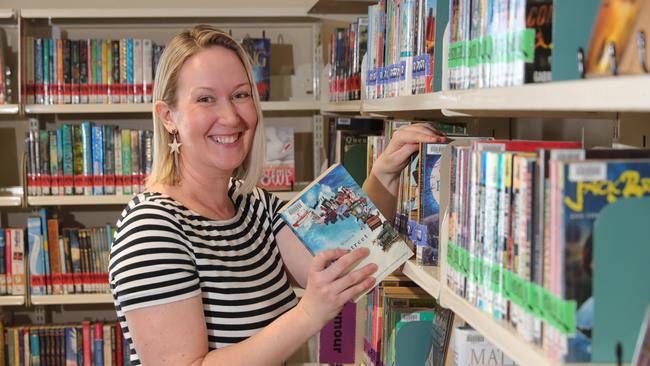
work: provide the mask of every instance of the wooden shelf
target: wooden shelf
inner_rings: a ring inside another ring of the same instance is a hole
[[[47,105],[31,104],[25,106],[25,112],[32,114],[81,114],[104,113],[153,113],[153,106],[151,103],[136,103],[132,104],[57,104]],[[320,103],[313,101],[305,100],[307,101],[275,101],[261,102],[262,111],[316,111],[320,109]]]
[[[17,114],[19,110],[19,106],[16,104],[0,104],[0,114],[7,114],[11,115],[13,114]],[[0,12],[0,19],[2,19],[1,14]]]
[[[326,112],[336,113],[347,112],[358,114],[361,112],[361,103],[360,99],[355,101],[347,101],[332,103],[324,103],[321,107],[321,111]]]
[[[0,196],[0,207],[14,207],[21,206],[22,202],[22,197],[20,196]]]
[[[440,281],[440,271],[439,267],[429,266],[420,266],[416,264],[414,260],[408,260],[405,264],[402,270],[403,274],[413,281],[430,295],[436,299],[440,299],[440,292],[441,288]]]
[[[20,306],[25,304],[25,296],[13,296],[7,295],[5,296],[0,296],[0,306]]]
[[[497,321],[484,312],[470,304],[464,299],[460,297],[447,288],[443,286],[440,297],[441,305],[450,309],[456,314],[484,336],[493,344],[500,349],[519,365],[552,366],[557,364],[550,360],[540,348],[531,343],[526,341],[513,329],[506,324]]]
[[[171,8],[56,8],[22,9],[21,18],[40,18],[44,19],[57,18],[111,18],[115,19],[122,18],[165,18],[248,18],[255,22],[257,18],[285,18],[308,17],[309,5],[293,0],[274,1],[272,6],[267,2],[259,0],[240,3],[241,7],[228,7],[192,8],[185,7]]]
[[[78,304],[113,304],[113,296],[109,293],[107,294],[82,294],[60,295],[31,296],[30,302],[34,305],[55,305]]]
[[[132,196],[128,195],[116,196],[118,195],[105,195],[103,196],[31,196],[27,197],[27,203],[31,206],[55,206],[78,205],[125,205],[131,200]]]

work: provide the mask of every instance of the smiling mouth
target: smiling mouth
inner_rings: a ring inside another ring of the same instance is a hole
[[[227,145],[236,143],[241,138],[242,134],[243,133],[234,133],[236,134],[222,135],[215,135],[209,136],[213,141],[219,144]]]

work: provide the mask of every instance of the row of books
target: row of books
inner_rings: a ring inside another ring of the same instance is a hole
[[[157,65],[164,46],[155,45],[150,39],[123,38],[118,40],[106,39],[90,39],[72,40],[56,38],[39,38],[27,37],[25,44],[25,74],[26,100],[28,104],[76,104],[99,103],[152,103],[153,82]]]
[[[449,218],[447,256],[447,286],[475,306],[496,318],[510,323],[524,339],[542,346],[553,360],[569,362],[591,362],[593,323],[593,237],[594,223],[603,208],[623,198],[650,196],[650,190],[642,187],[650,182],[650,150],[581,149],[580,143],[543,141],[506,141],[477,139],[470,141],[456,141],[451,147]]]
[[[112,365],[123,366],[131,365],[129,358],[130,354],[128,345],[124,338],[119,324],[111,322],[100,322],[92,323],[87,321],[80,324],[66,325],[26,326],[16,326],[6,327],[0,324],[0,328],[3,344],[0,348],[0,366],[9,365],[61,365],[74,366],[81,365],[108,366]]]
[[[449,89],[467,89],[512,86],[526,83],[551,81],[553,0],[520,0],[483,2],[466,0],[451,0],[449,17],[450,21],[450,33],[448,59],[448,75]]]
[[[27,191],[30,196],[51,195],[129,195],[143,191],[145,177],[151,172],[153,148],[152,149],[153,132],[149,130],[123,129],[113,125],[97,125],[89,121],[85,121],[80,124],[65,124],[56,130],[33,130],[28,132],[24,142],[27,153]]]
[[[350,100],[357,100],[361,99],[361,70],[363,58],[367,51],[368,35],[368,18],[364,17],[359,17],[355,22],[351,23],[349,27],[345,28],[336,28],[334,32],[330,35],[329,54],[329,62],[331,66],[329,80],[330,101],[334,102]]]
[[[55,218],[47,219],[45,209],[41,209],[40,215],[28,217],[28,226],[27,230],[28,240],[28,281],[31,295],[57,295],[81,293],[109,293],[108,276],[108,265],[110,249],[115,228],[110,225],[83,229],[71,228],[62,228],[59,220]]]
[[[452,311],[439,306],[435,300],[416,285],[411,282],[402,280],[398,278],[388,278],[367,295],[367,325],[364,340],[364,348],[367,364],[372,365],[445,365],[451,335],[454,316]]]
[[[427,93],[431,92],[433,87],[433,71],[435,40],[435,23],[437,7],[437,0],[385,0],[368,7],[368,31],[367,73],[365,90],[368,99]]]

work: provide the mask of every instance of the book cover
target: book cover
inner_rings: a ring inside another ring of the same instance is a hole
[[[592,279],[593,267],[593,237],[594,223],[604,208],[618,201],[634,197],[650,196],[650,159],[636,159],[634,160],[591,160],[562,163],[563,177],[563,193],[562,200],[563,212],[562,223],[564,227],[560,250],[562,254],[564,299],[575,303],[575,324],[563,324],[569,334],[566,346],[565,362],[590,362],[592,349],[593,305]]]
[[[0,295],[7,295],[6,268],[6,249],[5,232],[0,229]]]
[[[279,127],[265,127],[266,139],[266,160],[264,164],[262,177],[259,186],[268,190],[291,190],[295,180],[294,140],[294,132],[293,128]]]
[[[533,62],[527,62],[525,66],[525,82],[528,83],[550,82],[552,77],[551,70],[551,60],[553,45],[552,41],[553,21],[553,0],[535,0],[526,2],[526,28],[534,30],[535,34],[534,39],[534,51]]]
[[[52,294],[57,295],[63,294],[63,278],[61,275],[61,256],[62,254],[59,250],[59,221],[56,219],[48,219],[46,228],[48,233],[48,246],[50,257],[50,264],[52,283]]]
[[[253,38],[247,37],[242,41],[242,45],[250,57],[253,69],[253,73],[259,95],[261,101],[268,101],[270,96],[270,47],[271,43],[269,38]]]
[[[411,251],[399,237],[397,232],[390,223],[378,210],[342,165],[334,164],[285,206],[281,209],[280,214],[283,219],[314,256],[324,250],[338,248],[353,249],[364,246],[370,249],[370,255],[358,264],[355,268],[361,267],[368,263],[377,263],[378,269],[374,275],[378,283],[413,255]]]
[[[11,295],[25,295],[26,290],[25,273],[25,261],[24,234],[24,229],[7,229],[8,232],[11,232],[11,244],[12,288]]]
[[[93,125],[91,129],[92,163],[92,191],[93,195],[104,195],[104,184],[103,180],[104,176],[104,151],[103,126],[99,125]]]
[[[456,366],[513,366],[517,365],[506,355],[487,340],[476,330],[466,327],[456,327],[453,332],[453,365]]]
[[[423,144],[421,147],[421,174],[420,208],[419,233],[416,233],[416,243],[417,247],[416,258],[419,264],[426,265],[437,265],[439,257],[440,191],[440,168],[442,153],[447,144]]]

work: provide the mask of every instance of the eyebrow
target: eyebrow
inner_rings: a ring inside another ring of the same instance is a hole
[[[199,90],[205,90],[214,91],[214,89],[210,87],[206,86],[200,86],[193,88],[194,91]],[[247,86],[251,85],[247,82],[243,82],[236,85],[235,85],[234,89],[235,89],[239,88],[243,86]]]

